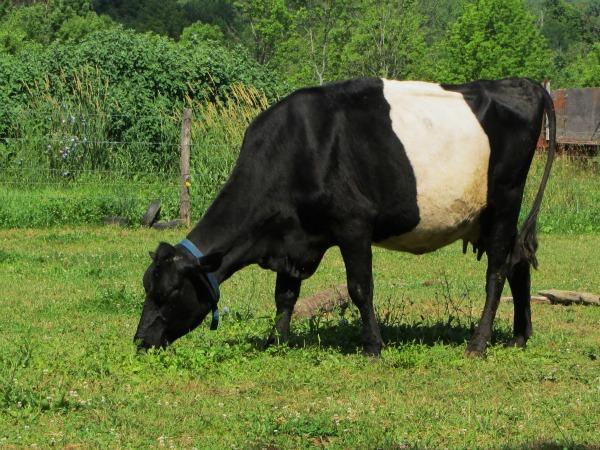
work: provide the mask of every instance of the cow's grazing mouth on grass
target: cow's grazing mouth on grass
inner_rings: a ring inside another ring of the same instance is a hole
[[[338,245],[345,264],[349,294],[361,313],[364,354],[379,355],[383,344],[373,306],[372,245],[419,254],[433,251],[460,239],[473,245],[479,257],[487,253],[486,298],[481,320],[468,345],[467,354],[482,355],[491,336],[494,318],[506,277],[514,296],[514,337],[508,345],[524,346],[532,332],[530,304],[530,265],[536,266],[536,221],[555,151],[555,115],[551,97],[539,84],[523,78],[452,85],[370,79],[359,79],[299,90],[260,114],[247,130],[238,161],[221,192],[185,240],[174,246],[161,242],[144,277],[146,299],[135,339],[141,347],[166,346],[196,327],[213,311],[213,328],[217,322],[218,285],[240,269],[254,263],[277,272],[275,291],[276,321],[270,340],[287,341],[291,315],[303,281],[314,273],[327,249]],[[545,112],[549,118],[550,144],[547,163],[534,205],[519,232],[517,224],[525,183]]]

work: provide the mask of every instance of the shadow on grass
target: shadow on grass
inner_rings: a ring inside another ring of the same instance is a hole
[[[422,323],[418,322],[394,325],[381,325],[382,337],[385,345],[391,347],[413,344],[417,344],[429,346],[440,344],[452,346],[458,346],[466,344],[474,331],[473,325],[455,324],[449,324],[445,322]],[[328,321],[324,323],[315,324],[294,330],[290,333],[289,347],[300,348],[314,347],[335,349],[344,354],[354,354],[362,349],[360,322],[354,321],[349,323]],[[492,337],[492,344],[506,342],[512,338],[512,331],[502,328],[495,328]],[[266,348],[267,339],[258,338],[254,336],[235,342],[228,342],[235,345],[241,341],[251,344],[255,349],[262,350]]]
[[[566,449],[573,450],[600,450],[600,444],[579,444],[571,442],[564,443],[544,441],[539,441],[541,442],[537,442],[521,445],[523,446],[500,446],[499,449],[504,450],[511,450],[515,449],[524,450],[562,450]]]

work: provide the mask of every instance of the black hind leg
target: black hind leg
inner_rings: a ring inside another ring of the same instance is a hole
[[[509,346],[524,347],[528,339],[532,334],[531,312],[530,299],[530,264],[526,261],[521,261],[514,266],[508,275],[509,284],[513,295],[514,307],[514,325],[513,338],[506,344]]]
[[[373,288],[371,243],[367,240],[358,238],[340,245],[340,248],[346,269],[348,290],[350,296],[354,304],[358,307],[362,321],[362,331],[363,353],[370,356],[380,356],[383,343],[378,323],[375,315],[373,303]]]
[[[272,345],[276,343],[284,343],[288,341],[289,335],[290,322],[294,307],[299,295],[301,286],[301,280],[290,276],[284,273],[277,273],[275,292],[276,314],[276,318],[275,325],[267,341],[267,345]]]

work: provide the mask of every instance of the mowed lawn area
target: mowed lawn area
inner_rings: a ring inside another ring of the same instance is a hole
[[[355,309],[313,321],[301,320],[294,323],[291,346],[261,348],[272,324],[275,274],[249,266],[222,285],[223,320],[215,333],[205,324],[165,351],[137,355],[132,341],[144,297],[140,279],[149,261],[148,253],[161,240],[177,242],[186,232],[87,227],[66,229],[0,231],[0,447],[138,448],[398,448],[600,448],[600,307],[533,305],[534,335],[525,350],[503,348],[512,331],[512,303],[500,304],[493,342],[486,359],[466,359],[462,353],[483,306],[485,261],[477,262],[471,252],[464,256],[458,243],[431,255],[415,256],[376,249],[374,254],[375,300],[387,346],[378,360],[360,355],[359,327]],[[541,234],[539,252],[540,270],[533,273],[533,291],[550,288],[600,292],[600,234]],[[303,284],[302,295],[309,295],[345,282],[344,268],[337,249],[331,249],[315,276]]]

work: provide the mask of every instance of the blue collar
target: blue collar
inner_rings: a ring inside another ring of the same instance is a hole
[[[218,326],[219,320],[219,313],[217,303],[220,297],[220,291],[218,282],[216,278],[213,273],[205,273],[207,278],[215,296],[215,301],[212,308],[212,321],[210,327],[211,330],[216,330]],[[187,239],[182,239],[178,244],[185,248],[187,250],[195,257],[198,259],[202,258],[204,255],[198,248],[194,243]]]

